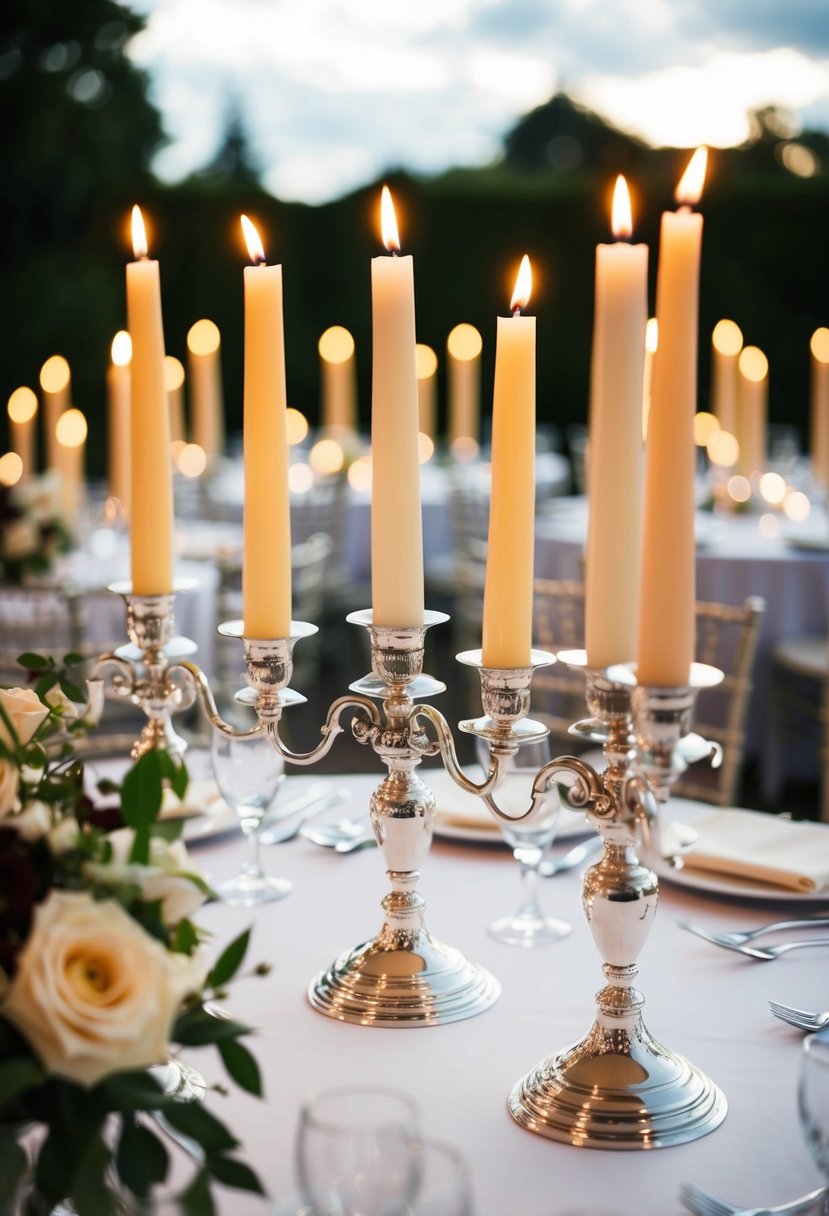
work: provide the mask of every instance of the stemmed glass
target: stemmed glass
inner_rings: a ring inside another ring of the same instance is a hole
[[[811,1155],[829,1184],[829,1029],[810,1036],[805,1042],[801,1065],[798,1093],[798,1103],[801,1126]],[[829,1185],[820,1210],[824,1216],[829,1216]]]
[[[401,1210],[407,1216],[472,1216],[473,1206],[468,1166],[466,1160],[454,1147],[437,1140],[426,1139],[416,1143],[413,1148],[417,1180],[413,1200]]]
[[[558,823],[561,807],[558,792],[554,788],[547,792],[540,812],[527,821],[510,824],[498,818],[498,825],[503,837],[513,850],[513,856],[520,866],[521,886],[521,901],[516,914],[495,919],[488,927],[489,934],[507,945],[531,947],[557,942],[571,932],[571,926],[562,920],[547,916],[541,907],[538,890],[538,870],[545,848],[552,842]],[[500,790],[499,806],[506,810],[524,808],[528,805],[534,775],[551,757],[547,738],[523,745],[512,760]],[[479,749],[479,757],[486,770],[489,763],[488,744]]]
[[[264,735],[236,738],[214,729],[212,739],[211,756],[213,770],[220,794],[239,817],[241,829],[246,839],[246,856],[239,873],[233,878],[218,884],[216,889],[221,898],[229,904],[251,906],[284,898],[293,888],[288,880],[265,875],[260,862],[260,844],[258,832],[264,816],[273,803],[284,777],[284,761]]]
[[[418,1120],[414,1104],[408,1096],[392,1089],[364,1086],[334,1089],[319,1093],[302,1106],[297,1145],[297,1170],[303,1193],[316,1216],[406,1216],[418,1184],[418,1166],[415,1152]]]

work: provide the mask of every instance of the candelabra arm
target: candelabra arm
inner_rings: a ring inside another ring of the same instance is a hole
[[[499,819],[508,823],[522,822],[530,818],[541,810],[551,785],[555,783],[561,800],[567,809],[578,811],[588,808],[594,813],[601,815],[609,801],[603,789],[601,778],[591,767],[577,757],[563,756],[550,761],[540,768],[534,777],[529,808],[519,815],[509,815],[498,807],[491,793],[483,794],[483,799],[489,810]],[[496,765],[499,758],[494,757]]]
[[[181,668],[190,680],[192,691],[199,701],[212,727],[227,736],[234,738],[250,738],[262,733],[264,724],[260,721],[248,730],[239,729],[224,720],[219,712],[206,675],[198,665],[188,660],[183,660],[171,665],[170,670]]]
[[[301,766],[312,765],[325,756],[331,748],[335,739],[344,730],[339,721],[341,714],[349,708],[361,710],[352,723],[352,731],[357,741],[364,744],[370,742],[382,726],[380,714],[373,702],[366,697],[356,695],[339,697],[330,705],[325,723],[321,728],[322,740],[316,747],[305,753],[295,753],[285,745],[279,734],[279,716],[269,717],[265,723],[268,739],[277,752],[289,763]]]
[[[500,756],[493,751],[491,755],[489,770],[483,782],[477,783],[464,772],[458,760],[453,736],[449,724],[440,711],[427,704],[420,704],[413,707],[410,720],[413,727],[417,727],[419,717],[424,717],[433,725],[437,734],[437,739],[432,741],[413,732],[410,738],[411,745],[414,750],[425,756],[441,755],[446,770],[457,785],[467,793],[483,797],[495,789],[501,779]]]

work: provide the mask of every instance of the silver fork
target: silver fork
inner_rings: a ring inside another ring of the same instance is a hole
[[[717,1199],[694,1185],[684,1182],[680,1187],[680,1198],[683,1204],[698,1216],[796,1216],[807,1211],[818,1203],[826,1193],[823,1187],[788,1203],[772,1207],[741,1208]]]
[[[783,943],[777,946],[764,947],[735,944],[696,930],[691,932],[698,932],[699,936],[721,948],[733,951],[757,960],[768,961],[773,960],[792,950],[809,947],[829,947],[829,938],[816,938]]]
[[[768,1004],[771,1011],[776,1017],[797,1028],[807,1032],[815,1032],[829,1025],[829,1011],[817,1013],[802,1010],[774,1001],[769,1001]]]
[[[707,929],[696,922],[678,918],[677,923],[687,930],[718,944],[735,946],[745,944],[768,933],[784,930],[816,927],[829,928],[829,918],[812,917],[773,922],[748,931],[716,931]]]

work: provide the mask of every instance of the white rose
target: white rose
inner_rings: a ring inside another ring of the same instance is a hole
[[[129,861],[135,835],[131,828],[122,828],[108,834],[106,838],[112,846],[112,859],[107,865],[90,864],[85,867],[86,872],[95,879],[108,885],[134,884],[141,889],[143,899],[149,902],[161,900],[161,918],[166,925],[173,925],[192,916],[205,901],[206,897],[199,885],[192,880],[201,877],[191,863],[184,843],[180,841],[168,842],[159,837],[151,837],[149,865],[140,865]]]
[[[4,757],[0,757],[0,819],[2,819],[18,808],[19,804],[18,792],[19,788],[19,771],[15,765]]]
[[[16,688],[0,688],[0,704],[16,735],[18,743],[24,746],[29,743],[49,712],[33,689]],[[0,739],[7,747],[14,747],[15,743],[11,737],[4,718],[0,715]]]
[[[4,558],[12,561],[21,559],[26,557],[37,549],[39,537],[38,530],[34,522],[24,517],[15,520],[5,526],[2,536],[2,549]]]
[[[48,806],[39,800],[30,804],[21,812],[8,817],[7,824],[15,829],[24,840],[31,842],[38,840],[48,832],[51,826],[51,816]]]
[[[79,717],[82,707],[71,700],[57,684],[46,693],[45,701],[52,709],[58,712],[64,721],[74,721]]]
[[[79,843],[80,829],[76,820],[70,816],[61,819],[49,829],[47,836],[49,846],[53,854],[57,855],[71,850]]]
[[[165,1060],[172,1025],[185,996],[201,984],[202,960],[168,952],[161,943],[149,936],[116,901],[94,901],[87,893],[53,890],[36,911],[33,928],[18,961],[18,970],[2,1004],[2,1014],[20,1030],[50,1072],[90,1087],[111,1073],[144,1068]]]

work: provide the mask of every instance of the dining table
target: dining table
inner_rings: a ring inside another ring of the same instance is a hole
[[[827,1008],[829,989],[825,952],[799,950],[771,962],[755,961],[699,940],[676,924],[682,916],[724,929],[750,928],[792,913],[804,916],[822,904],[774,891],[758,898],[661,880],[658,912],[639,960],[645,1022],[657,1040],[692,1060],[723,1089],[729,1108],[723,1124],[698,1140],[676,1147],[617,1152],[559,1144],[522,1129],[507,1112],[511,1086],[537,1062],[579,1040],[593,1022],[594,995],[602,983],[601,962],[582,911],[580,870],[542,881],[544,910],[571,923],[573,932],[557,944],[528,949],[505,946],[487,934],[493,917],[516,910],[519,894],[519,868],[496,831],[487,843],[437,829],[419,881],[430,933],[486,966],[501,984],[501,997],[484,1014],[448,1025],[400,1029],[346,1024],[314,1011],[305,996],[310,981],[340,953],[375,935],[382,923],[380,901],[388,889],[382,858],[374,847],[341,856],[302,837],[262,850],[267,872],[289,879],[294,888],[288,898],[253,909],[212,902],[198,914],[216,953],[242,929],[253,929],[245,973],[261,962],[272,966],[269,975],[235,982],[225,1004],[229,1013],[256,1028],[249,1042],[263,1072],[264,1098],[208,1089],[207,1105],[229,1125],[268,1192],[268,1200],[220,1189],[218,1212],[230,1216],[275,1212],[296,1189],[295,1148],[300,1106],[317,1090],[370,1084],[405,1091],[416,1100],[423,1135],[449,1142],[465,1156],[471,1170],[475,1216],[672,1216],[681,1212],[678,1185],[685,1180],[746,1206],[780,1204],[821,1185],[798,1123],[797,1080],[804,1035],[770,1016],[769,998],[812,1009]],[[244,842],[227,815],[192,832],[191,857],[214,883],[238,872]],[[365,815],[379,774],[326,775],[323,782],[341,791],[347,801],[324,818]],[[213,1086],[225,1081],[214,1049],[189,1050],[183,1056]],[[321,778],[313,773],[291,774],[277,797],[286,802]],[[690,824],[712,808],[679,800],[665,815]],[[191,773],[209,774],[208,754],[189,752]],[[582,817],[565,810],[564,836],[586,828]],[[431,771],[435,784],[446,775]]]

